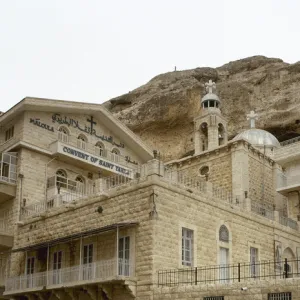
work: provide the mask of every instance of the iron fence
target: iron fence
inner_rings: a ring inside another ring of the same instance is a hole
[[[225,284],[249,281],[260,280],[292,278],[299,277],[300,273],[300,260],[289,260],[285,259],[284,261],[264,261],[253,263],[243,263],[209,266],[191,268],[187,268],[167,270],[158,270],[158,286],[172,286],[184,284],[190,284],[194,285],[201,284]]]

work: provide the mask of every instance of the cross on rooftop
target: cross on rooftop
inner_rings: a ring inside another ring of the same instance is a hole
[[[254,111],[250,111],[250,114],[247,114],[247,120],[250,120],[250,128],[255,128],[255,121],[258,120],[258,113],[257,115]]]
[[[213,94],[213,89],[216,89],[216,85],[215,82],[212,82],[211,78],[208,83],[205,83],[206,91],[211,94],[212,92]]]

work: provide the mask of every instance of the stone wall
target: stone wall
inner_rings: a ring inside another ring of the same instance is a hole
[[[226,225],[230,233],[230,240],[228,244],[230,251],[230,263],[249,262],[249,247],[258,247],[260,260],[274,260],[274,239],[279,240],[282,244],[282,249],[289,247],[296,253],[296,248],[300,241],[299,233],[296,231],[260,216],[253,214],[244,207],[236,207],[228,203],[212,197],[208,190],[207,193],[192,191],[176,185],[168,183],[163,177],[153,175],[145,179],[141,179],[129,185],[110,191],[108,197],[103,196],[91,198],[78,203],[75,208],[69,208],[63,207],[49,211],[45,216],[37,219],[31,219],[18,229],[14,248],[22,247],[52,240],[56,238],[62,237],[120,222],[140,222],[135,231],[135,254],[137,285],[137,299],[162,299],[157,294],[153,295],[153,285],[157,284],[157,270],[182,267],[181,262],[181,237],[182,227],[194,229],[194,266],[214,265],[219,263],[218,252],[220,245],[218,238],[218,231],[222,223]],[[24,264],[24,255],[17,253],[12,256],[12,275],[18,275],[23,272]],[[110,249],[114,252],[114,233],[107,235],[108,239],[107,245],[104,245],[106,239],[98,238],[97,244],[99,248],[104,247],[104,257],[110,258],[106,251]],[[99,214],[96,209],[100,204],[103,208],[103,213]],[[151,210],[156,212],[151,219],[149,214]],[[153,191],[157,195],[153,200],[152,195]],[[174,298],[178,294],[174,291]]]
[[[273,178],[273,170],[272,166],[267,159],[265,159],[263,155],[255,151],[249,151],[249,195],[252,200],[257,202],[266,203],[272,205],[274,204],[275,190],[275,184]]]
[[[197,180],[202,181],[206,180],[205,176],[200,173],[201,168],[207,166],[209,167],[208,180],[210,182],[219,188],[223,188],[229,192],[232,190],[232,184],[231,163],[232,165],[231,155],[230,151],[225,152],[213,151],[209,152],[211,153],[203,154],[197,158],[189,159],[179,162],[177,167],[178,173],[184,176]]]

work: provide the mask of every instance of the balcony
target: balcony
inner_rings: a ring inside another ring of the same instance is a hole
[[[4,250],[12,247],[13,245],[13,234],[11,228],[11,226],[9,226],[9,217],[11,213],[11,211],[7,209],[0,210],[0,250]]]
[[[133,267],[132,263],[128,260],[124,259],[113,259],[109,260],[103,260],[92,263],[80,265],[42,272],[8,278],[5,285],[5,291],[4,295],[9,295],[23,293],[34,292],[42,290],[51,290],[53,289],[70,287],[96,284],[103,282],[118,282],[132,277],[133,273],[132,267]]]
[[[7,201],[16,197],[16,189],[17,175],[16,171],[17,167],[17,157],[16,153],[11,153],[7,152],[9,153],[2,153],[1,157],[0,166],[0,203]]]
[[[23,206],[21,210],[21,221],[31,217],[37,217],[42,216],[45,212],[64,206],[71,206],[90,197],[103,194],[110,190],[135,182],[141,178],[135,180],[120,175],[116,175],[97,179],[88,183],[84,183],[77,181],[71,180],[61,176],[55,175],[47,179],[47,201],[42,201]]]
[[[296,191],[300,191],[300,174],[298,175],[292,175],[288,176],[282,173],[277,175],[277,192],[285,196],[288,196],[289,192]]]
[[[80,166],[83,164],[87,167],[89,167],[91,170],[98,171],[100,167],[104,175],[108,176],[114,174],[119,174],[128,177],[132,178],[134,174],[134,170],[138,168],[137,162],[132,162],[122,156],[107,151],[99,148],[95,147],[93,152],[87,147],[86,143],[82,141],[78,142],[75,144],[64,138],[63,141],[58,140],[50,145],[50,149],[53,155],[60,156],[67,160]]]

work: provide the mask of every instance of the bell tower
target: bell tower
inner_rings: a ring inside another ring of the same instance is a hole
[[[201,114],[194,119],[194,132],[195,152],[195,156],[205,151],[214,149],[218,147],[227,143],[227,122],[223,117],[220,110],[221,102],[219,98],[216,94],[216,84],[210,80],[205,85],[206,94],[201,101]]]

